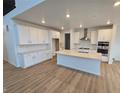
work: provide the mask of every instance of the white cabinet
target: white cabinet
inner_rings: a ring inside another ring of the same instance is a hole
[[[28,54],[24,54],[23,57],[24,59],[22,68],[23,67],[24,68],[29,67],[33,65],[38,63],[39,62],[38,58],[37,53],[26,53]]]
[[[30,35],[29,28],[28,26],[18,25],[17,24],[17,28],[19,40],[19,44],[26,44],[31,43],[30,39]]]
[[[49,43],[49,32],[50,31],[41,29],[33,27],[32,27],[21,25],[17,25],[17,29],[18,33],[19,43],[20,45],[27,44],[44,44]]]
[[[80,31],[75,31],[74,34],[74,43],[77,44],[80,42]]]
[[[38,31],[38,42],[41,43],[42,43],[42,39],[43,35],[40,29]]]
[[[102,62],[108,62],[109,58],[108,60],[108,56],[102,56]]]
[[[29,27],[30,35],[30,40],[32,44],[38,44],[39,43],[38,40],[38,33],[37,28],[31,27]]]
[[[99,30],[98,33],[98,41],[111,41],[112,31],[112,29],[102,29],[104,30]]]
[[[38,32],[38,42],[41,43],[49,43],[49,32],[47,30],[43,30],[39,29]]]
[[[96,31],[91,31],[91,37],[90,41],[91,39],[91,44],[97,44],[98,34],[98,32]]]
[[[49,59],[52,58],[52,55],[50,51],[45,50],[43,51],[38,51],[30,53],[26,53],[19,55],[20,59],[19,57],[20,61],[20,64],[22,68],[26,68],[34,65],[39,63],[44,62],[44,61]]]
[[[49,41],[49,35],[48,37],[49,34],[47,30],[37,29],[39,28],[30,27],[30,37],[32,38],[30,38],[33,44],[37,44],[48,43]]]
[[[58,38],[59,40],[60,36],[60,32],[55,31],[51,31],[52,37],[53,38]]]
[[[24,56],[24,58],[22,66],[24,68],[31,66],[32,66],[33,62],[31,60],[32,57],[31,54],[24,54],[23,58]]]
[[[43,34],[42,39],[42,43],[48,43],[49,42],[49,38],[48,34],[49,36],[48,30],[42,30],[42,36]]]

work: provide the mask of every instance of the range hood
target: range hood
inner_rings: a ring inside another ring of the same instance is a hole
[[[84,36],[79,40],[89,40],[88,35],[87,37],[88,31],[88,29],[86,28],[84,28]]]

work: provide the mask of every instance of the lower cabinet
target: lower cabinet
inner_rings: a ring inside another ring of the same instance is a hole
[[[102,62],[108,62],[109,60],[108,56],[102,56]]]
[[[18,57],[20,57],[20,60],[21,64],[20,64],[22,68],[26,68],[34,65],[42,62],[51,58],[52,58],[51,53],[50,51],[41,51],[37,52],[29,53],[22,54]]]
[[[23,61],[22,67],[26,68],[27,67],[32,65],[33,63],[33,61],[31,61],[32,57],[31,54],[24,54],[22,58],[24,58]]]

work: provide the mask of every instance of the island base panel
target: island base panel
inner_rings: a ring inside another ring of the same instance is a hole
[[[101,64],[100,60],[92,59],[82,58],[78,57],[74,57],[65,55],[57,54],[57,64],[60,65],[74,69],[86,72],[97,75],[100,75],[100,64]]]

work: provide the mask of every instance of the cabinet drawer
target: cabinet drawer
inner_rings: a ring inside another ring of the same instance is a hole
[[[102,61],[104,62],[108,62],[108,57],[106,56],[102,56]]]

